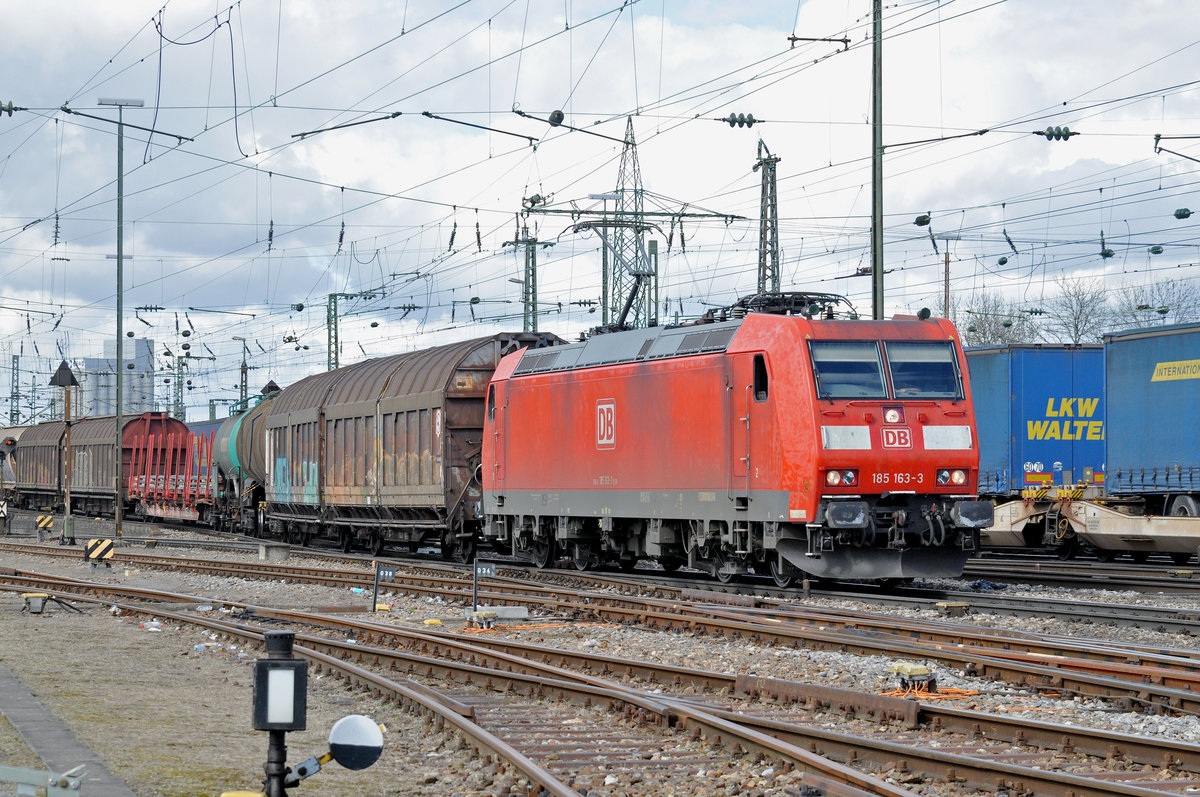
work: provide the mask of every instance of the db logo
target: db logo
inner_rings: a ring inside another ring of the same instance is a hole
[[[596,444],[598,449],[615,449],[615,399],[603,399],[596,402]]]
[[[882,446],[888,448],[912,448],[911,430],[905,426],[901,428],[886,428],[882,429]]]

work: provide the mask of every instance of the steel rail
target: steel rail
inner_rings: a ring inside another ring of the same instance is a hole
[[[295,651],[305,657],[314,652],[322,654],[321,663],[343,669],[345,658],[363,660],[396,670],[402,661],[408,670],[473,683],[476,678],[495,691],[517,691],[518,684],[523,684],[526,694],[544,698],[547,692],[558,698],[574,697],[582,705],[592,705],[598,700],[624,704],[631,708],[630,716],[654,717],[655,724],[674,725],[677,719],[668,705],[657,698],[613,684],[501,654],[509,669],[481,666],[473,661],[487,657],[489,652],[464,643],[453,647],[459,656],[473,659],[463,662],[334,640],[306,634],[297,634]],[[828,784],[830,797],[902,797],[910,792],[770,736],[694,709],[688,711],[689,727],[700,729],[719,743],[726,741],[742,752],[752,752],[811,771]],[[123,611],[201,627],[240,638],[261,640],[261,633],[238,623],[177,613],[143,605],[112,603]],[[326,617],[235,602],[221,602],[228,606],[240,606],[257,616],[311,623],[325,622]],[[378,676],[371,684],[426,706],[429,691],[418,691]],[[457,710],[443,704],[442,719],[457,717],[452,721],[458,727],[468,720]],[[139,588],[91,584],[94,591],[139,593]],[[558,782],[547,771],[548,783],[504,754],[535,781],[548,786]],[[497,744],[509,747],[494,736],[483,745],[495,751]],[[439,653],[439,644],[449,649],[444,640],[432,639],[434,653]],[[564,785],[553,794],[574,795],[578,794]],[[110,601],[84,597],[83,601],[109,605]],[[66,586],[72,590],[85,586],[71,579]],[[542,672],[531,674],[518,671],[529,666]],[[472,739],[480,739],[475,730],[469,730]],[[411,632],[404,635],[417,638],[423,635]]]
[[[1090,732],[1079,729],[1067,729],[1057,726],[1004,719],[974,712],[949,709],[935,709],[922,705],[922,713],[937,713],[936,724],[948,723],[952,717],[960,724],[969,724],[972,732],[992,738],[1011,738],[1034,744],[1024,736],[1040,732],[1049,738],[1040,746],[1051,747],[1056,739],[1058,744],[1081,750],[1091,755],[1103,755],[1118,750],[1135,761],[1148,764],[1183,763],[1181,756],[1186,752],[1190,761],[1200,760],[1200,748],[1188,750],[1186,745],[1176,745],[1177,752],[1168,751],[1149,740],[1118,734]],[[1128,788],[1126,784],[1098,790],[1071,791],[1093,783],[1092,779],[1061,774],[1045,775],[1029,768],[1014,766],[1003,771],[1013,784],[1037,783],[1037,794],[1158,794],[1162,793]],[[951,766],[956,773],[975,772],[987,783],[993,783],[997,768],[941,753],[926,764],[935,777],[939,767]],[[713,720],[749,721],[739,715],[722,716],[720,712],[709,709],[703,717],[692,717],[691,712],[703,710],[689,704],[685,709],[675,706],[676,712],[704,727],[705,732],[720,738],[722,733],[730,733],[730,729]],[[327,640],[305,638],[310,647],[325,647],[342,655],[365,657],[378,661],[396,656],[395,652],[366,649],[359,645]],[[748,679],[742,678],[738,684],[738,691],[756,695],[784,686],[796,686],[787,682],[773,682],[769,679]],[[528,666],[528,660],[518,658],[514,661],[494,662],[491,668],[470,665],[481,678],[497,678],[496,666]],[[252,607],[256,611],[276,617],[309,622],[326,620],[301,613]],[[826,744],[838,743],[847,749],[863,750],[861,738],[836,735],[824,738]],[[337,622],[337,626],[360,625],[369,633],[394,634],[397,630],[392,627],[366,623],[356,624]],[[886,757],[901,751],[914,758],[910,746],[899,745],[894,749],[873,755],[884,757],[875,762],[893,760]],[[790,734],[801,734],[805,744],[814,744],[814,738],[807,729],[800,730],[785,724]],[[477,639],[464,647],[458,655],[476,655],[481,641]],[[874,713],[880,701],[912,705],[912,701],[899,700],[892,698],[875,698],[870,710]],[[545,671],[568,679],[581,678],[579,674],[567,672],[551,667]],[[555,689],[571,689],[562,679],[556,677],[546,683]],[[444,668],[442,663],[433,664],[425,657],[416,657],[417,666]],[[623,687],[615,687],[617,699],[627,703]],[[671,703],[671,698],[659,698],[659,705],[650,706],[651,710],[661,710],[661,702]],[[608,682],[596,681],[592,687],[604,690],[615,689],[611,685],[604,687],[598,686]],[[613,697],[613,691],[603,691],[592,694],[597,697]],[[402,632],[418,640],[429,634]],[[510,679],[517,677],[508,669],[500,677]],[[457,642],[436,634],[446,644]],[[981,727],[989,727],[987,734],[981,731]],[[400,656],[412,664],[412,659]],[[903,713],[902,709],[890,713]],[[759,752],[766,752],[755,745]]]
[[[1071,670],[1068,660],[1036,660],[1006,652],[996,655],[977,648],[961,647],[958,639],[948,637],[941,642],[917,642],[893,634],[840,632],[812,624],[754,622],[743,617],[723,615],[726,609],[688,602],[629,598],[601,593],[568,594],[561,588],[550,590],[532,587],[544,597],[525,596],[518,602],[539,604],[554,611],[583,612],[600,618],[638,623],[656,628],[681,626],[693,631],[773,640],[779,643],[848,650],[873,655],[904,655],[938,660],[981,676],[998,678],[1031,687],[1064,690],[1098,697],[1115,698],[1154,709],[1170,708],[1182,712],[1200,714],[1200,693],[1153,682],[1162,678],[1158,671],[1140,678],[1136,670],[1125,670],[1126,679]],[[529,584],[501,585],[504,595],[493,594],[491,586],[480,594],[494,601],[509,600],[520,588],[530,588]],[[411,583],[393,582],[393,589],[422,592],[422,588]],[[224,563],[213,567],[241,568],[240,563]],[[241,572],[259,572],[257,564]]]

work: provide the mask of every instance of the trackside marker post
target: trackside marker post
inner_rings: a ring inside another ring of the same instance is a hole
[[[478,612],[478,582],[480,577],[495,577],[495,564],[490,562],[483,562],[474,559],[473,575],[472,613]]]
[[[382,565],[377,560],[373,562],[375,569],[375,573],[371,612],[373,613],[378,610],[378,593],[380,581],[391,581],[395,579],[396,572],[394,567],[389,565]]]

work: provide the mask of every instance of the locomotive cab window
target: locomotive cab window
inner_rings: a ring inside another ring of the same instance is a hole
[[[496,404],[495,395],[495,386],[489,384],[487,396],[487,416],[489,420],[495,420],[495,408]]]
[[[890,341],[885,343],[885,347],[894,395],[897,399],[963,399],[962,384],[954,348],[949,342],[911,342]]]
[[[753,386],[755,401],[760,402],[766,401],[768,397],[768,374],[765,362],[765,357],[761,353],[754,356],[754,367],[753,376],[754,382]]]
[[[887,398],[880,355],[877,343],[873,341],[810,341],[810,349],[818,396],[830,399]]]

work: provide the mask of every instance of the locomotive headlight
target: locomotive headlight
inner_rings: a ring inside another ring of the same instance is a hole
[[[903,410],[897,407],[889,407],[883,409],[883,419],[885,423],[892,424],[903,423],[904,419]]]
[[[951,484],[955,486],[961,486],[966,484],[967,478],[966,470],[958,469],[938,469],[936,476],[937,485],[944,485]]]
[[[829,470],[826,474],[826,484],[829,486],[842,486],[846,487],[855,486],[858,482],[858,471],[854,469],[842,469],[840,470]]]

